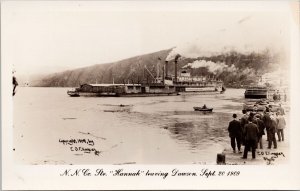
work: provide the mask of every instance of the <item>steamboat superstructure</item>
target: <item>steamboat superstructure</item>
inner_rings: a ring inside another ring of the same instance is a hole
[[[223,82],[214,78],[210,78],[205,76],[193,76],[192,78],[190,71],[187,69],[181,69],[181,71],[180,75],[175,83],[176,91],[181,92],[187,92],[210,93],[219,93],[225,90],[224,85],[223,87]]]

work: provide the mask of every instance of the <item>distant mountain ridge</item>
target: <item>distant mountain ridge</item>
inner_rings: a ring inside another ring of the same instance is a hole
[[[173,49],[168,49],[152,53],[142,55],[110,63],[100,64],[52,74],[42,77],[30,82],[30,86],[47,87],[76,87],[81,84],[88,83],[139,83],[153,80],[151,74],[155,76],[157,71],[157,65],[160,61],[160,76],[162,72],[162,67],[166,58]],[[236,69],[234,72],[226,70],[219,70],[217,74],[210,73],[207,69],[203,68],[193,69],[193,75],[206,75],[213,76],[224,81],[225,85],[248,84],[257,79],[257,76],[261,75],[268,71],[272,67],[269,63],[276,64],[277,56],[270,56],[269,52],[257,53],[253,53],[249,55],[245,55],[235,52],[223,54],[217,56],[196,58],[181,58],[178,62],[178,69],[197,60],[202,60],[211,61],[217,63],[223,62],[228,66],[234,65]],[[169,74],[174,74],[174,62],[170,60],[169,67]],[[144,69],[145,67],[149,70],[148,71]]]

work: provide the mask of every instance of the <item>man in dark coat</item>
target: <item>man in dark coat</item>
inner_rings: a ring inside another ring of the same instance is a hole
[[[233,119],[229,124],[228,128],[229,136],[231,139],[231,146],[233,150],[234,154],[236,151],[236,144],[237,146],[239,153],[241,153],[241,142],[242,130],[240,122],[236,119],[237,117],[237,115],[235,114],[233,114]]]
[[[271,125],[270,125],[268,133],[269,133],[268,149],[271,149],[272,145],[273,142],[274,148],[275,149],[277,149],[277,143],[275,135],[277,131],[277,128],[278,122],[275,116],[271,115],[270,117],[271,121]]]
[[[245,125],[245,140],[246,142],[243,157],[241,158],[246,159],[247,159],[247,157],[248,151],[252,150],[252,159],[255,159],[255,155],[257,144],[259,132],[259,130],[256,124],[254,123],[253,122],[253,118],[251,117],[249,117],[248,120],[249,123]]]
[[[270,117],[270,112],[269,114],[270,109],[267,107],[265,111],[262,119],[264,123],[267,133],[267,141],[271,140],[269,138],[270,133],[269,132],[271,128],[272,124],[272,121]]]
[[[243,115],[241,119],[240,120],[240,121],[242,132],[241,142],[244,146],[245,144],[245,126],[248,122],[248,117],[247,112],[246,110],[242,110]]]
[[[259,137],[258,142],[261,150],[262,148],[263,150],[262,138],[264,134],[265,136],[264,128],[265,130],[265,126],[262,120],[261,121],[262,116],[260,114],[256,114],[255,117],[255,121],[257,122],[255,122],[258,127],[259,131]]]

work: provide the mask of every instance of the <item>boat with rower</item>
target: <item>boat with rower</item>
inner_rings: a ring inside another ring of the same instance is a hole
[[[205,105],[201,107],[193,107],[195,111],[209,112],[212,112],[213,110],[213,108],[209,108],[205,106],[207,105]]]

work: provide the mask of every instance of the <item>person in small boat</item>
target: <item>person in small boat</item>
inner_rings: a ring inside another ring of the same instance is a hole
[[[207,109],[207,107],[205,103],[202,107],[202,109]]]

